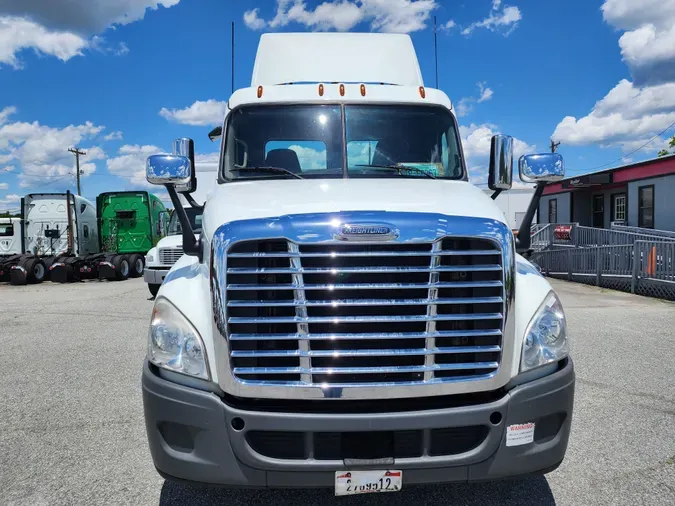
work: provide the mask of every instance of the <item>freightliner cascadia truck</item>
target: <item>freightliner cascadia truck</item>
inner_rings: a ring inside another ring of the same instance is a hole
[[[575,378],[564,310],[552,286],[529,261],[532,219],[546,184],[564,176],[563,157],[556,153],[526,155],[517,160],[520,179],[537,187],[516,237],[493,198],[512,187],[513,138],[502,134],[492,138],[488,172],[491,196],[470,183],[455,114],[446,93],[425,86],[410,37],[397,34],[263,34],[259,44],[251,85],[230,96],[222,125],[218,185],[205,203],[201,231],[197,239],[178,197],[193,190],[194,144],[181,138],[171,154],[151,156],[147,162],[147,181],[167,187],[181,225],[184,255],[173,266],[159,289],[152,312],[141,384],[149,449],[158,472],[168,479],[236,487],[329,487],[338,495],[398,491],[411,484],[486,480],[551,472],[563,461],[571,429]]]
[[[130,271],[130,277],[139,277],[143,275],[145,262],[145,254],[155,246],[159,240],[166,236],[169,220],[169,214],[161,200],[157,196],[145,191],[129,191],[127,192],[109,192],[100,194],[97,198],[97,205],[100,241],[103,251],[125,255],[128,260]]]

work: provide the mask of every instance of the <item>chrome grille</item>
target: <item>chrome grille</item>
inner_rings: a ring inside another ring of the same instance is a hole
[[[226,285],[227,327],[232,372],[239,381],[264,385],[337,387],[428,384],[490,378],[496,373],[501,362],[505,299],[501,247],[492,239],[448,237],[434,242],[411,244],[340,243],[306,245],[277,239],[238,242],[227,253]]]
[[[165,265],[172,265],[176,262],[182,257],[183,253],[182,247],[175,247],[171,248],[159,248],[159,260],[160,264]]]

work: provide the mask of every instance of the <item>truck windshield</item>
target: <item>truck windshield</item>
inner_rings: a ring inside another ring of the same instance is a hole
[[[313,178],[391,178],[396,177],[421,178],[462,179],[464,170],[456,124],[453,116],[444,107],[436,106],[398,105],[282,105],[278,106],[251,106],[238,108],[228,119],[221,171],[226,180]]]
[[[197,233],[201,232],[202,224],[202,210],[186,207],[185,210],[194,232]],[[182,233],[182,229],[176,213],[174,212],[171,216],[169,223],[169,228],[168,235],[178,235]]]

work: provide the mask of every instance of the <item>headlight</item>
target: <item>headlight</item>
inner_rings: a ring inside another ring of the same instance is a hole
[[[151,254],[147,254],[145,257],[145,259],[146,263],[150,263],[154,262],[154,256]]]
[[[521,373],[543,365],[561,360],[569,354],[565,314],[558,298],[554,293],[550,292],[527,327],[523,344],[521,364]]]
[[[204,346],[199,334],[189,321],[179,312],[177,308],[163,298],[157,301],[154,307],[149,333],[148,352],[149,361],[161,368],[207,380],[210,379]]]

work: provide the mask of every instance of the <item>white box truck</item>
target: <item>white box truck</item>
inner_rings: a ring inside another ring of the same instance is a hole
[[[175,263],[160,288],[153,308],[141,381],[149,449],[158,472],[168,479],[235,487],[331,487],[337,495],[398,491],[410,484],[484,480],[549,472],[563,462],[571,427],[575,378],[563,308],[549,282],[528,262],[530,233],[514,235],[496,203],[469,182],[457,124],[450,100],[442,91],[425,87],[410,37],[396,34],[263,34],[259,46],[250,88],[237,90],[229,99],[223,123],[218,185],[205,204],[201,232],[196,240],[178,195],[194,185],[191,141],[179,140],[173,154],[151,156],[147,163],[148,182],[166,185],[181,223],[184,255]],[[564,176],[562,156],[550,153],[524,156],[519,161],[520,178],[537,186],[520,230],[528,230],[545,185]],[[510,189],[512,180],[513,139],[499,134],[492,139],[488,184],[496,193]]]

